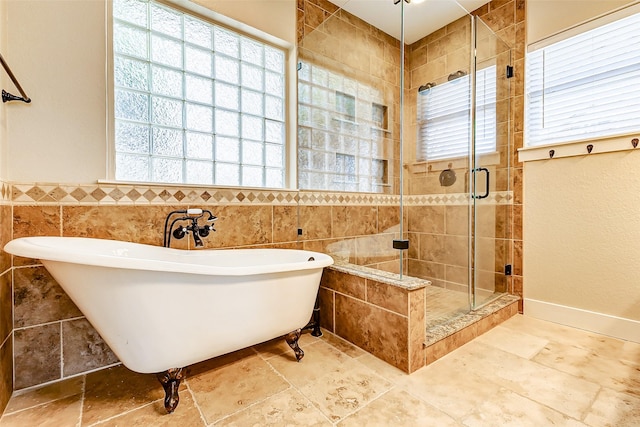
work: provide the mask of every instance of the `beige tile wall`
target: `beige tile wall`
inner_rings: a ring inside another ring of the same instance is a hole
[[[12,320],[13,316],[12,305],[13,291],[12,287],[11,262],[10,257],[5,253],[1,249],[11,238],[11,219],[12,215],[10,201],[5,190],[6,186],[0,183],[2,187],[2,194],[0,195],[0,413],[3,411],[7,404],[13,390],[13,363],[12,359],[13,349],[13,342],[12,337],[13,327]]]
[[[189,206],[211,209],[217,216],[216,231],[205,239],[205,248],[262,247],[300,248],[324,251],[331,243],[374,235],[398,219],[393,206],[383,206],[389,201],[384,197],[321,193],[300,193],[285,191],[214,190],[133,186],[64,186],[53,184],[21,184],[12,186],[12,205],[2,206],[3,242],[20,237],[41,235],[103,238],[157,245],[162,245],[162,232],[166,215],[171,211]],[[8,334],[13,330],[15,349],[5,351],[10,368],[12,352],[16,390],[64,378],[117,363],[117,359],[83,315],[38,260],[13,257],[13,283],[11,279],[11,260],[4,252],[0,258],[4,265],[0,312],[5,322],[0,324],[0,332]],[[190,249],[193,244],[187,239],[172,242],[172,247]],[[299,227],[304,231],[301,237],[296,234]],[[368,260],[373,263],[380,261],[375,257]]]

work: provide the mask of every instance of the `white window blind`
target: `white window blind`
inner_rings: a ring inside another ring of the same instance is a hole
[[[158,3],[146,0],[113,0],[114,96],[115,132],[115,178],[119,180],[280,188],[284,186],[285,158],[285,51]]]
[[[534,51],[527,55],[526,70],[526,88],[527,100],[525,137],[527,146],[535,146],[626,134],[640,130],[640,14],[635,14]]]
[[[426,161],[468,156],[470,152],[470,140],[471,128],[470,113],[471,103],[469,74],[456,79],[419,92],[418,97],[418,137],[417,156],[418,160]],[[496,65],[477,71],[476,76],[476,154],[490,153],[496,151]]]

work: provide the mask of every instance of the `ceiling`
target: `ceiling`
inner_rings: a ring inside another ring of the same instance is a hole
[[[404,24],[405,30],[405,44],[412,44],[427,35],[454,21],[488,2],[489,0],[413,0],[404,4],[405,20]],[[394,0],[329,0],[333,3],[397,39],[400,40],[401,30],[401,4],[394,4]]]

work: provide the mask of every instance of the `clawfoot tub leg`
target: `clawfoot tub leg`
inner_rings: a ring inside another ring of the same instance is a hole
[[[312,329],[311,335],[315,337],[322,337],[322,332],[320,328],[320,310],[319,297],[316,297],[316,300],[314,306],[312,318],[306,326],[301,329],[303,330]]]
[[[184,373],[183,368],[173,368],[163,372],[156,374],[157,379],[159,380],[163,387],[165,392],[164,405],[167,413],[171,414],[176,408],[179,402],[179,398],[178,391],[181,381],[184,377]]]
[[[298,346],[298,341],[301,335],[301,329],[298,329],[288,334],[287,334],[285,338],[288,345],[294,350],[295,356],[298,362],[304,357],[304,353],[302,349]]]

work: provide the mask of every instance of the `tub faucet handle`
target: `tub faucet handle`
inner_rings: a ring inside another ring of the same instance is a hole
[[[199,233],[201,237],[207,237],[211,231],[216,231],[215,228],[211,225],[206,225],[199,228]]]
[[[188,234],[188,230],[187,227],[177,227],[173,232],[173,237],[177,239],[181,239],[182,238],[187,234]]]

